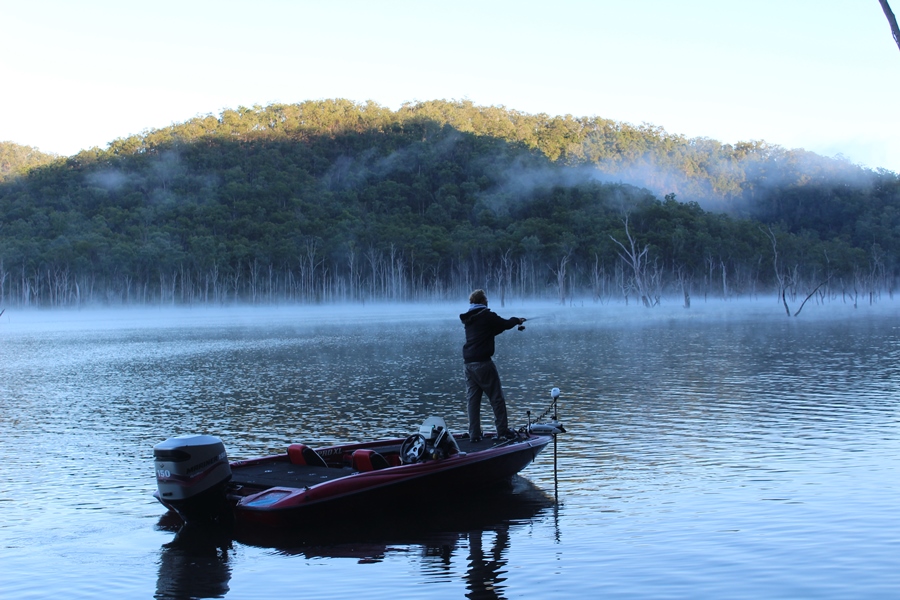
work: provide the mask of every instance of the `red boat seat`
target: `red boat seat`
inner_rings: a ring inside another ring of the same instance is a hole
[[[327,467],[325,461],[311,448],[303,444],[291,444],[288,448],[288,456],[291,463],[297,465],[301,465]]]
[[[353,452],[351,458],[351,467],[356,470],[361,471],[371,471],[386,468],[390,466],[387,460],[380,453],[367,449],[358,449]]]

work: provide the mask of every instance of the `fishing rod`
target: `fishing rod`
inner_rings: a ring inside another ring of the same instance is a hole
[[[537,316],[539,317],[526,318],[522,318],[522,322],[538,319],[545,318],[541,316]],[[520,323],[517,328],[518,331],[524,331],[525,329],[525,325]]]

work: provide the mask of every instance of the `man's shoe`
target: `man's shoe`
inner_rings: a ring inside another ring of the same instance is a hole
[[[505,432],[501,437],[506,440],[516,440],[518,439],[518,435],[515,431],[510,429]]]

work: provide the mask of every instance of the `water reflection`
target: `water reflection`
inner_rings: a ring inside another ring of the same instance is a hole
[[[185,526],[174,513],[165,513],[156,526],[162,530],[176,532],[173,540],[162,546],[156,596],[157,600],[205,597],[224,597],[229,590],[231,571],[229,556],[234,553],[236,544],[272,549],[284,556],[311,559],[352,558],[360,565],[384,562],[391,554],[419,555],[424,572],[434,579],[446,579],[454,556],[467,551],[465,581],[468,599],[503,599],[512,530],[528,526],[536,518],[555,506],[554,500],[530,481],[521,477],[514,477],[510,486],[475,491],[449,501],[424,501],[417,507],[400,506],[386,511],[374,519],[353,519],[321,526],[315,524],[291,530],[242,527],[233,528]]]
[[[161,521],[160,526],[164,528],[175,526],[179,528],[173,540],[163,545],[160,555],[159,570],[155,598],[159,600],[177,600],[197,598],[222,598],[228,593],[231,574],[231,567],[229,563],[229,554],[233,549],[231,537],[228,533],[219,529],[188,525],[181,526],[175,524],[177,517],[168,513]]]
[[[468,537],[469,545],[468,568],[465,578],[467,590],[466,598],[479,599],[504,598],[503,593],[510,537],[508,528],[505,524],[496,528],[493,534],[493,540],[486,551],[484,542],[485,532],[479,531],[470,533]]]

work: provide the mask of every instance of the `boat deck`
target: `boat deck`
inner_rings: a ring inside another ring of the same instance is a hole
[[[233,471],[231,484],[259,489],[264,489],[272,487],[289,487],[298,488],[309,487],[327,481],[347,476],[358,471],[348,467],[324,467],[318,466],[296,465],[286,461],[243,466]]]
[[[361,471],[352,467],[348,460],[333,461],[328,467],[296,464],[290,462],[285,454],[283,459],[239,465],[233,468],[231,484],[239,489],[248,488],[245,493],[276,487],[302,488],[345,477]],[[456,439],[460,452],[469,453],[486,450],[494,446],[495,440],[489,437],[473,444],[467,439]],[[399,456],[400,445],[377,448],[378,452],[385,457]]]

